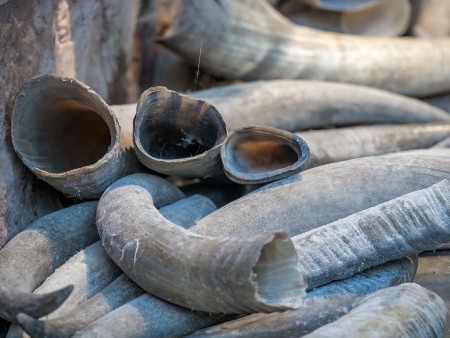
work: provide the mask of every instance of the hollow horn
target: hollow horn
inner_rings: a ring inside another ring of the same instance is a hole
[[[11,135],[14,148],[22,161],[35,175],[66,195],[82,198],[98,198],[109,185],[120,177],[139,170],[140,166],[132,149],[132,121],[134,112],[124,109],[121,116],[117,116],[110,108],[94,91],[84,84],[74,79],[45,74],[34,78],[25,83],[16,96],[13,107],[11,123]]]

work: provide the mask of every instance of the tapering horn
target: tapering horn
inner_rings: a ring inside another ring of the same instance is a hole
[[[44,320],[38,320],[24,314],[16,316],[22,328],[33,337],[71,337],[74,333],[120,306],[145,293],[141,288],[131,281],[124,275],[119,275],[120,270],[110,259],[100,242],[96,242],[73,257],[59,269],[36,291],[41,292],[43,287],[50,290],[65,280],[75,280],[79,283],[75,284],[76,291],[69,300]],[[209,199],[199,195],[193,195],[158,209],[164,217],[181,226],[188,227],[194,224],[197,220],[216,209],[214,205]],[[19,326],[13,324],[8,333],[8,337],[23,337]]]
[[[385,154],[414,149],[428,148],[437,146],[450,136],[450,124],[410,124],[408,125],[395,125],[369,126],[329,129],[309,131],[298,133],[301,138],[306,141],[311,151],[311,155],[307,164],[303,166],[303,170],[322,165],[355,158]]]
[[[196,337],[223,338],[229,337],[240,338],[256,336],[266,338],[273,337],[296,336],[300,337],[346,314],[354,307],[356,302],[365,296],[381,289],[407,282],[412,282],[417,265],[417,256],[393,261],[371,268],[346,279],[332,282],[308,292],[300,308],[279,313],[261,314],[254,314],[246,316],[199,330],[186,337],[192,338]]]
[[[120,177],[139,170],[140,166],[132,149],[132,120],[135,114],[127,109],[119,109],[117,115],[94,91],[84,84],[74,79],[45,74],[31,79],[22,86],[15,98],[11,121],[11,134],[14,148],[23,162],[35,175],[66,195],[82,198],[97,198],[113,182]]]
[[[297,0],[292,0],[281,4],[279,11],[295,23],[304,26],[322,30],[350,34],[374,36],[399,36],[404,34],[408,28],[411,16],[411,6],[408,0],[391,1],[389,0],[381,0],[359,9],[342,12],[342,9],[338,11],[326,9],[312,8]]]
[[[302,290],[306,287],[303,282],[304,277],[301,271],[297,269],[297,256],[293,246],[289,239],[284,233],[276,232],[250,238],[215,238],[198,235],[175,225],[163,217],[155,208],[159,203],[159,191],[169,191],[173,188],[164,180],[155,176],[140,174],[135,174],[119,180],[109,187],[101,197],[97,211],[97,227],[104,247],[115,263],[133,280],[145,290],[170,302],[190,308],[210,312],[240,313],[277,311],[297,307],[301,302]],[[185,288],[195,288],[196,293],[186,293]]]
[[[382,338],[406,336],[413,338],[443,337],[447,331],[449,319],[448,310],[443,300],[436,294],[414,283],[406,283],[401,285],[381,290],[363,299],[360,304],[346,315],[333,323],[328,324],[305,336],[305,338],[346,337],[355,337],[367,336],[368,332],[377,332],[377,336]]]
[[[202,46],[201,68],[215,76],[231,79],[253,80],[258,79],[305,79],[344,82],[380,88],[395,92],[413,96],[424,96],[442,93],[450,90],[450,68],[445,65],[450,56],[449,39],[379,38],[335,34],[298,26],[290,22],[264,1],[252,2],[251,5],[234,0],[224,0],[205,3],[198,0],[183,1],[173,22],[163,33],[160,41],[195,65],[198,61],[198,49],[192,46]],[[415,58],[407,57],[414,52]]]
[[[209,102],[219,110],[229,130],[251,125],[263,125],[287,130],[292,132],[302,130],[322,128],[332,126],[342,126],[368,124],[397,124],[439,122],[449,123],[450,117],[446,112],[431,106],[419,100],[377,89],[349,84],[314,81],[292,80],[273,80],[269,81],[258,81],[232,85],[189,93],[191,97]]]
[[[313,168],[292,176],[269,184],[228,204],[197,222],[192,231],[211,236],[246,235],[281,229],[293,236],[307,231],[413,191],[425,188],[450,177],[450,149],[429,149],[400,152],[392,154],[368,157],[344,161]],[[273,208],[274,201],[276,201],[277,208]],[[239,225],[245,223],[245,228]],[[280,217],[284,222],[279,222]]]
[[[57,268],[77,252],[98,239],[98,235],[95,228],[95,220],[96,202],[86,202],[50,214],[39,219],[13,238],[0,252],[0,278],[2,282],[0,288],[0,317],[14,322],[18,312],[23,312],[32,316],[41,317],[55,310],[69,295],[72,287],[55,291],[49,295],[36,295],[30,293],[38,286]],[[58,288],[64,285],[59,284]]]
[[[414,254],[442,242],[447,241],[450,236],[449,217],[449,202],[450,182],[444,181],[425,189],[408,194],[293,238],[300,259],[299,263],[304,269],[311,289],[337,279],[348,277],[366,268],[409,254]],[[167,334],[178,335],[185,334],[189,330],[213,324],[223,318],[189,311],[172,306],[148,296],[142,296],[111,313],[78,333],[77,337],[88,336],[94,332],[106,335],[111,331],[111,323],[117,322],[116,328],[125,336],[145,335],[151,332],[157,332],[161,335]],[[155,316],[160,317],[162,310],[170,319],[185,317],[185,323],[169,321],[155,321]],[[129,320],[133,320],[137,327],[127,331]],[[386,223],[385,219],[394,220]]]

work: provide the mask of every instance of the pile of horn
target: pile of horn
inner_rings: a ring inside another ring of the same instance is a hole
[[[47,73],[28,80],[18,92],[12,105],[10,135],[16,154],[32,173],[62,194],[67,207],[41,217],[11,239],[0,234],[0,240],[7,242],[0,250],[0,318],[12,322],[7,337],[325,337],[444,337],[448,329],[450,300],[448,260],[440,264],[444,256],[418,257],[423,252],[446,250],[450,239],[450,115],[441,96],[450,92],[450,45],[448,20],[431,20],[432,13],[450,11],[446,1],[329,0],[284,0],[273,1],[231,0],[205,1],[201,0],[159,1],[165,4],[165,24],[157,29],[161,58],[170,49],[179,55],[167,61],[192,63],[213,79],[224,79],[238,82],[182,94],[158,84],[143,91],[136,104],[109,105],[84,82]],[[437,266],[436,271],[422,268],[423,258]]]

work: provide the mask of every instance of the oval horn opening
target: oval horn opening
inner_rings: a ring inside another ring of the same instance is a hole
[[[59,174],[83,167],[93,165],[99,161],[117,141],[114,131],[119,127],[111,114],[105,102],[87,86],[75,80],[49,75],[44,75],[33,79],[23,86],[15,100],[12,118],[12,138],[15,150],[26,165],[33,170],[38,169],[51,174]]]
[[[213,166],[216,161],[220,167],[219,149],[227,137],[226,125],[217,109],[209,103],[186,96],[162,87],[154,87],[143,93],[137,107],[137,111],[134,124],[134,136],[135,150],[139,160],[146,166],[151,169],[164,174],[190,177],[194,176],[212,176],[208,168]]]
[[[265,127],[248,126],[234,130],[229,136],[226,142],[222,148],[221,157],[225,173],[229,179],[235,182],[243,184],[249,184],[264,183],[290,176],[300,171],[302,167],[309,158],[310,153],[309,148],[304,140],[292,133],[275,128]]]

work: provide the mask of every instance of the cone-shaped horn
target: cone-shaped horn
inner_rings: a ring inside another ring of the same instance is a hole
[[[105,249],[113,260],[125,273],[145,290],[175,304],[202,311],[232,313],[269,312],[297,307],[301,302],[302,291],[306,286],[303,282],[304,277],[301,271],[297,270],[297,256],[293,246],[288,237],[280,232],[270,233],[250,238],[215,238],[204,236],[199,236],[172,223],[163,217],[156,209],[161,192],[174,190],[168,182],[156,176],[135,174],[119,180],[109,187],[101,197],[97,211],[97,227]],[[197,290],[187,294],[186,289]]]
[[[24,84],[15,98],[11,123],[11,134],[14,147],[18,155],[27,167],[40,178],[67,195],[82,198],[97,198],[113,182],[122,176],[136,171],[140,167],[132,149],[132,116],[121,116],[121,119],[128,120],[129,126],[121,126],[118,118],[103,100],[90,88],[78,80],[46,74],[33,78]]]
[[[251,80],[258,79],[305,79],[344,82],[382,88],[395,92],[413,96],[424,96],[442,93],[450,90],[450,67],[446,64],[450,58],[449,39],[379,38],[337,34],[298,26],[289,21],[264,1],[243,2],[235,0],[226,0],[205,2],[200,0],[184,0],[180,6],[177,15],[160,40],[167,46],[194,64],[198,63],[198,47],[202,41],[201,67],[210,74],[229,79]]]
[[[109,259],[100,242],[96,242],[73,257],[50,277],[43,285],[53,278],[53,286],[58,282],[54,277],[59,271],[59,282],[65,278],[71,280],[76,279],[79,283],[77,297],[66,302],[64,308],[60,308],[51,314],[47,320],[38,320],[24,314],[17,317],[22,328],[33,337],[52,337],[56,338],[71,337],[76,331],[81,329],[118,307],[145,293],[141,288],[131,281],[123,274],[118,277],[105,287],[105,283],[109,283],[117,274],[118,267]],[[163,207],[159,210],[164,217],[183,227],[188,227],[194,224],[197,219],[201,218],[216,209],[213,203],[206,197],[199,195],[194,195]],[[104,290],[94,295],[100,289]],[[13,329],[11,325],[9,335]],[[81,262],[77,257],[82,258]]]
[[[417,265],[417,257],[409,258],[395,260],[364,271],[346,279],[333,282],[317,288],[308,292],[301,307],[295,310],[291,310],[279,313],[261,314],[253,314],[197,331],[186,337],[228,338],[226,337],[241,338],[254,336],[263,337],[281,337],[290,336],[300,337],[344,315],[354,307],[356,302],[365,296],[384,288],[407,282],[412,282]]]
[[[414,283],[406,283],[401,285],[381,290],[363,299],[360,304],[346,315],[338,320],[322,327],[303,337],[306,338],[324,338],[328,337],[347,338],[354,338],[366,336],[368,332],[377,332],[377,337],[383,338],[408,336],[408,338],[443,337],[447,331],[449,316],[445,302],[436,294]]]
[[[46,298],[42,295],[34,295],[30,293],[37,287],[57,268],[78,251],[97,240],[98,236],[95,230],[95,211],[97,206],[97,202],[86,202],[58,211],[43,217],[34,222],[26,229],[13,238],[0,252],[0,282],[0,315],[7,320],[14,321],[18,311],[34,316],[38,311],[38,302],[33,300],[43,298],[51,301],[47,304],[55,304],[54,308],[48,311],[48,305],[42,304],[43,308],[47,309],[40,312],[41,316],[55,310],[62,302],[51,300],[54,298]],[[34,304],[35,309],[31,311],[19,304]],[[62,295],[66,297],[55,297],[59,300],[68,297],[67,289]],[[59,283],[58,288],[63,284]]]

